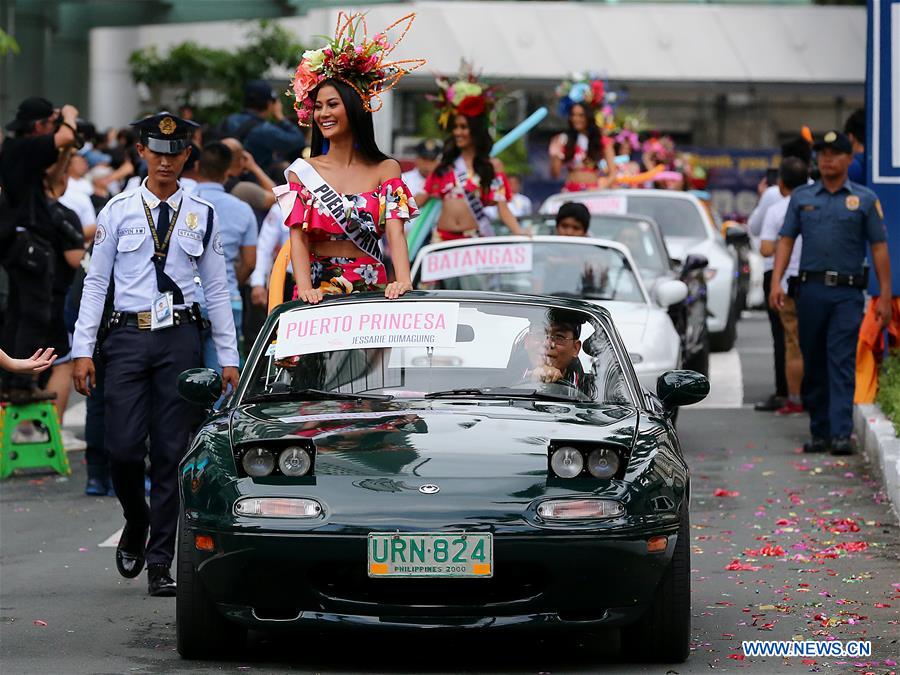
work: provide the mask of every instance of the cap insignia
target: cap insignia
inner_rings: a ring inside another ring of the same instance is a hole
[[[170,135],[176,131],[177,125],[175,121],[172,117],[167,116],[162,119],[159,123],[159,128],[160,132],[166,135]]]
[[[832,143],[836,141],[837,139],[837,134],[833,131],[826,133],[824,137],[824,142],[828,143]]]

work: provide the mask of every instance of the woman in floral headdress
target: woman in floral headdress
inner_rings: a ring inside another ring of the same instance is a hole
[[[315,304],[325,295],[381,290],[392,300],[411,289],[409,260],[403,223],[419,213],[409,189],[400,179],[400,163],[381,152],[375,141],[372,113],[381,107],[380,94],[393,87],[402,76],[425,63],[421,61],[386,61],[412,23],[414,14],[404,17],[370,40],[363,15],[340,13],[335,38],[324,48],[305,52],[291,83],[300,126],[312,126],[310,159],[298,159],[284,172],[289,183],[275,189],[290,235],[292,265],[297,286],[296,297]],[[396,280],[388,284],[381,243],[385,235],[392,254]],[[400,24],[404,31],[398,40],[390,44],[386,33]]]
[[[556,90],[560,97],[560,113],[568,117],[568,131],[553,138],[549,146],[550,171],[553,178],[559,178],[565,168],[567,172],[565,191],[579,191],[609,187],[616,176],[615,152],[612,141],[604,135],[596,120],[598,116],[602,118],[604,109],[607,105],[604,82],[598,78],[586,79],[576,75],[572,82],[566,81]],[[605,160],[606,172],[601,171],[601,160]]]
[[[512,193],[506,176],[496,168],[490,157],[493,141],[489,129],[489,113],[495,102],[495,94],[492,88],[479,82],[469,66],[464,65],[463,75],[454,83],[442,78],[437,81],[440,89],[436,102],[440,110],[439,125],[450,134],[444,144],[441,162],[425,182],[424,194],[419,197],[424,202],[431,198],[443,199],[443,203],[436,229],[437,239],[444,241],[479,235],[492,236],[494,227],[483,211],[484,206],[496,206],[501,220],[513,234],[523,234],[522,228],[508,206]]]

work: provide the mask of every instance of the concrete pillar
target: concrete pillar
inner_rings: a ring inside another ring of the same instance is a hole
[[[96,28],[91,31],[89,63],[89,110],[91,119],[99,129],[124,125],[138,117],[140,102],[138,90],[131,77],[127,62],[127,55],[137,48],[139,28],[119,29]]]

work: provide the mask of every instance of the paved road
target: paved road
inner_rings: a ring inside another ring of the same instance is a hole
[[[72,454],[75,474],[68,480],[51,477],[17,477],[3,484],[0,500],[0,669],[3,673],[358,672],[586,672],[706,673],[712,669],[762,673],[812,671],[885,673],[896,670],[891,659],[900,660],[900,541],[897,524],[861,458],[805,457],[797,452],[806,430],[805,419],[780,419],[740,404],[767,395],[771,386],[771,357],[766,348],[766,323],[760,314],[741,321],[738,354],[716,355],[714,373],[723,383],[710,403],[727,407],[682,411],[680,433],[693,473],[693,653],[687,663],[669,667],[627,663],[617,654],[615,633],[550,639],[509,637],[399,636],[287,634],[252,634],[250,647],[242,662],[181,663],[174,648],[174,600],[147,597],[144,577],[132,582],[118,577],[113,565],[113,548],[98,547],[121,526],[116,500],[84,497],[80,455]],[[805,637],[872,640],[874,656],[860,661],[738,658],[743,639],[789,639],[797,635]],[[276,571],[289,583],[290,569]]]

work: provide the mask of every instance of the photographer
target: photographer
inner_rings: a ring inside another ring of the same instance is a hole
[[[8,220],[5,229],[10,232],[9,241],[4,241],[2,263],[9,277],[9,302],[2,331],[2,347],[14,358],[28,357],[43,344],[50,331],[54,258],[54,224],[45,190],[47,185],[56,182],[66,170],[68,155],[59,151],[76,144],[78,110],[69,104],[57,111],[47,99],[32,97],[22,102],[13,121],[5,127],[15,135],[6,139],[0,151],[0,184],[5,205],[2,212]],[[32,401],[36,394],[34,378],[29,375],[8,375],[4,383],[10,399]]]

